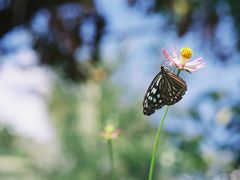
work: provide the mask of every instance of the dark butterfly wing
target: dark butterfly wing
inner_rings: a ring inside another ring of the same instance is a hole
[[[163,102],[167,105],[172,105],[176,103],[181,100],[187,89],[187,87],[186,83],[183,79],[176,75],[168,71],[167,72],[163,77],[162,79],[163,79],[160,84],[160,89],[162,89],[162,96]]]
[[[143,111],[144,115],[149,115],[153,114],[156,110],[161,108],[165,105],[162,100],[161,95],[160,89],[160,85],[162,78],[162,72],[159,72],[154,78],[151,83],[145,95],[143,103]]]
[[[176,103],[181,100],[187,89],[187,86],[185,81],[181,78],[174,74],[170,72],[166,69],[162,67],[160,72],[155,76],[148,89],[145,95],[143,103],[143,111],[144,115],[149,115],[153,114],[156,110],[161,108],[165,105],[172,105]]]

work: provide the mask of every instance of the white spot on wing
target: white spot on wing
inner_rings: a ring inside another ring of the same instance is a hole
[[[155,94],[157,90],[158,89],[154,88],[150,91],[154,94]]]
[[[152,97],[150,96],[147,98],[150,100],[152,100]]]
[[[156,83],[156,86],[158,86],[161,78],[163,76],[159,76],[159,77]]]

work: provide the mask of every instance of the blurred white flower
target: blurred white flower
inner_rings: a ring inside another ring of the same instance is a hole
[[[233,114],[231,110],[232,109],[227,108],[223,108],[219,110],[216,114],[216,120],[219,124],[224,125],[230,122],[231,119]]]

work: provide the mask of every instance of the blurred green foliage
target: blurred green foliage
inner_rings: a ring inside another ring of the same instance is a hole
[[[115,123],[116,126],[121,129],[121,135],[119,139],[114,140],[114,145],[115,171],[117,179],[128,180],[132,180],[147,179],[153,142],[155,135],[155,130],[145,118],[141,114],[141,109],[135,104],[124,106],[118,103],[122,93],[119,88],[112,84],[110,80],[106,79],[100,82],[90,81],[80,85],[56,78],[51,98],[49,108],[54,120],[53,123],[56,135],[56,141],[58,144],[55,148],[56,153],[53,156],[47,149],[44,155],[34,154],[35,158],[30,158],[33,156],[28,153],[35,150],[34,145],[27,148],[21,144],[14,144],[17,138],[6,128],[2,128],[0,134],[1,146],[1,156],[10,155],[17,158],[22,155],[16,151],[17,149],[25,154],[24,161],[35,179],[54,179],[58,180],[81,179],[88,180],[99,179],[110,179],[109,176],[110,167],[108,153],[107,142],[101,136],[101,132],[103,128],[108,122]],[[212,162],[201,152],[201,144],[205,137],[201,136],[189,137],[180,132],[163,131],[162,137],[160,143],[160,153],[158,153],[155,175],[156,179],[171,179],[188,174],[197,179],[206,179],[210,178],[207,174]],[[94,101],[87,105],[95,106],[97,111],[101,112],[96,119],[92,119],[96,124],[88,129],[84,129],[84,123],[91,119],[81,119],[81,105],[84,105],[86,96],[83,92],[84,87],[88,87],[88,83],[93,84],[99,91],[100,97],[97,102]],[[47,159],[52,159],[50,164],[45,164],[43,160],[36,160],[38,156]],[[19,177],[18,169],[15,169],[16,176],[12,175],[13,179]],[[42,145],[36,150],[41,152],[46,146]],[[30,140],[22,139],[25,144]],[[3,173],[0,167],[0,176]],[[39,166],[39,162],[44,163]]]
[[[98,11],[94,2],[86,0],[82,1],[51,0],[25,1],[21,4],[21,8],[17,8],[20,1],[13,0],[11,1],[3,1],[3,6],[0,11],[0,36],[2,37],[15,28],[21,26],[31,32],[34,39],[32,46],[40,55],[40,63],[52,67],[57,76],[52,87],[52,92],[49,100],[49,111],[52,117],[52,124],[54,128],[55,138],[53,143],[47,144],[41,144],[13,133],[9,127],[0,126],[0,179],[8,179],[79,180],[108,180],[110,168],[108,156],[107,142],[101,138],[101,132],[109,121],[122,130],[120,138],[114,141],[115,172],[118,180],[132,180],[147,179],[153,143],[155,135],[155,130],[147,118],[143,117],[141,104],[140,100],[130,104],[122,103],[121,98],[126,91],[111,81],[112,74],[99,70],[94,78],[95,71],[102,62],[100,49],[103,37],[107,34],[105,17]],[[239,168],[240,160],[240,99],[216,90],[205,93],[195,101],[191,108],[186,110],[186,119],[190,118],[196,126],[200,129],[201,133],[190,136],[181,131],[164,130],[161,137],[160,146],[160,153],[158,153],[155,175],[155,179],[187,179],[190,175],[191,179],[212,179],[219,174],[228,173],[234,168]],[[226,15],[231,15],[238,33],[240,30],[239,0],[215,0],[207,1],[173,0],[169,1],[153,0],[148,4],[140,0],[128,0],[128,4],[148,13],[160,13],[168,19],[169,27],[174,26],[179,36],[184,36],[187,32],[197,30],[203,34],[203,40],[211,43],[213,48],[220,59],[226,61],[233,50],[223,51],[224,47],[217,39],[215,35],[216,26],[221,20],[219,11]],[[37,14],[49,19],[47,32],[40,33],[32,26],[34,18]],[[221,142],[217,141],[212,131],[217,128],[224,129],[230,139]],[[212,102],[213,115],[206,124],[205,113],[202,109],[206,102]],[[85,23],[89,23],[93,26],[94,32],[88,40],[82,33]],[[87,59],[76,57],[76,51],[87,46],[91,50]],[[62,9],[66,12],[71,12],[74,7],[77,13],[73,16],[66,18],[67,13],[60,13]],[[10,50],[1,46],[2,54],[8,54]],[[204,146],[211,147],[215,151],[205,150]],[[231,157],[225,160],[230,152]],[[239,36],[237,36],[238,42],[239,46]]]

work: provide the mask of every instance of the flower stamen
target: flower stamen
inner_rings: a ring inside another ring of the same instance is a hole
[[[182,66],[185,66],[186,62],[192,57],[193,52],[191,48],[185,47],[181,49],[181,62]]]
[[[181,49],[181,56],[186,59],[190,59],[192,56],[193,52],[191,48],[185,47]]]

